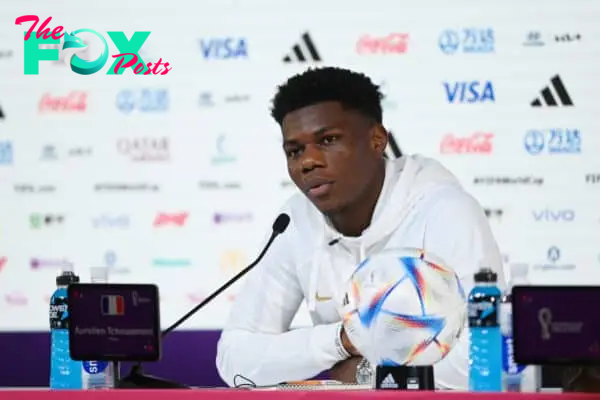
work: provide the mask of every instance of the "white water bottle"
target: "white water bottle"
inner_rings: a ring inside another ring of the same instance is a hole
[[[113,363],[105,361],[84,361],[82,364],[83,372],[82,377],[83,389],[101,390],[102,389],[113,389],[115,386],[115,381],[114,367]],[[91,267],[91,283],[108,283],[108,267]]]
[[[500,306],[500,323],[502,335],[502,388],[504,392],[534,392],[539,391],[540,386],[539,369],[537,366],[527,366],[517,364],[514,359],[513,331],[512,322],[512,298],[511,294],[512,288],[517,285],[528,285],[528,266],[525,264],[514,264],[510,266],[510,277],[509,286],[502,298]]]

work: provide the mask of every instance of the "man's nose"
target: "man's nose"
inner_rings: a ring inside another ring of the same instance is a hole
[[[303,157],[301,162],[302,172],[308,172],[316,168],[323,167],[325,166],[325,160],[323,152],[314,145],[307,145],[302,155]]]

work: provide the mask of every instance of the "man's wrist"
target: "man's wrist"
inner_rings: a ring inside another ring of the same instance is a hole
[[[343,332],[344,328],[343,323],[340,323],[336,332],[336,336],[335,341],[336,348],[341,360],[345,360],[351,357],[351,353],[347,350],[343,342]]]
[[[361,356],[361,355],[352,342],[348,336],[346,327],[343,323],[342,326],[341,331],[340,333],[342,345],[347,353],[351,356]]]

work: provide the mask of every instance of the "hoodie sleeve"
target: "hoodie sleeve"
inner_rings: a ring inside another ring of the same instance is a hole
[[[439,257],[455,270],[467,295],[474,285],[474,274],[483,264],[498,273],[498,286],[503,290],[506,286],[501,255],[484,212],[478,202],[466,192],[457,192],[444,193],[429,211],[424,241],[424,248]],[[448,389],[468,390],[468,330],[464,329],[459,341],[445,359],[435,365],[436,385],[441,388]]]
[[[293,257],[294,240],[302,240],[292,221],[287,230],[274,241],[272,246],[263,259],[247,276],[243,287],[237,296],[225,328],[218,343],[216,363],[219,375],[230,386],[253,383],[259,386],[278,384],[287,381],[308,379],[331,367],[342,359],[335,345],[339,324],[321,325],[313,327],[289,330],[292,321],[304,297],[299,282]]]

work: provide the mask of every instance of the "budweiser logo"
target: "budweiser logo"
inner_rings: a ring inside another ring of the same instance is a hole
[[[362,36],[357,43],[356,50],[358,54],[401,54],[406,52],[408,43],[409,35],[405,33],[392,33],[385,37],[381,38],[377,38],[366,35]]]
[[[154,227],[162,226],[170,224],[178,226],[183,226],[185,223],[188,216],[188,212],[184,212],[180,213],[172,214],[162,213],[158,213],[154,221]]]
[[[440,145],[440,153],[445,154],[458,154],[471,153],[488,154],[492,152],[492,140],[494,136],[492,133],[486,133],[478,132],[468,137],[456,137],[452,134],[448,134],[444,136]]]
[[[39,104],[39,112],[61,112],[66,111],[85,112],[87,107],[87,93],[79,91],[73,91],[67,95],[54,97],[49,94],[44,94]]]
[[[7,261],[7,257],[0,257],[0,273],[5,266]]]

